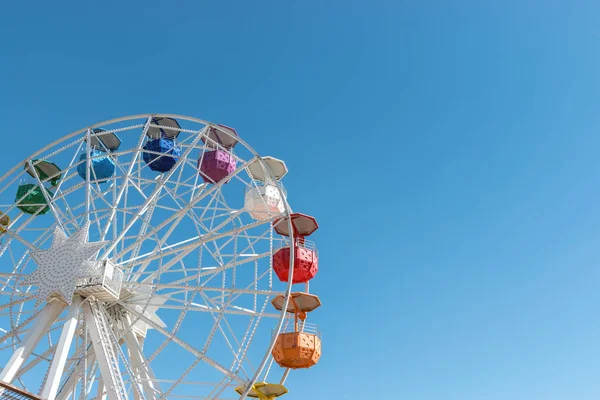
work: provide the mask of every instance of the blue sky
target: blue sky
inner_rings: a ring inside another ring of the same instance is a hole
[[[89,124],[124,115],[146,112],[169,112],[191,115],[232,126],[262,154],[283,158],[292,172],[284,179],[294,209],[317,216],[321,228],[315,238],[320,249],[320,273],[310,286],[325,304],[313,317],[324,333],[324,355],[316,368],[291,374],[288,399],[335,399],[368,398],[425,400],[596,399],[600,394],[600,320],[597,315],[600,279],[599,140],[600,3],[592,1],[334,1],[194,2],[14,2],[4,5],[0,36],[0,104],[4,146],[0,169],[7,169],[50,141]]]

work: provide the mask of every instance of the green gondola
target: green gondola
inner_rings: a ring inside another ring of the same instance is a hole
[[[19,185],[16,196],[15,201],[18,208],[25,213],[30,214],[44,214],[49,211],[49,207],[45,197],[40,187],[36,184],[27,183]],[[43,188],[46,190],[48,197],[52,198],[53,194],[49,189]]]

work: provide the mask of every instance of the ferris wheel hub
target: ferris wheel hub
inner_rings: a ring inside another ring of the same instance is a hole
[[[75,294],[85,298],[93,295],[98,299],[104,301],[115,301],[120,299],[124,273],[109,260],[102,260],[95,262],[97,270],[93,273],[87,276],[80,277],[77,281],[75,289]]]
[[[98,264],[91,260],[106,242],[88,242],[89,221],[84,226],[69,237],[59,226],[55,228],[50,248],[46,250],[35,250],[30,252],[38,267],[31,275],[26,278],[26,284],[37,285],[38,289],[36,296],[39,304],[52,296],[57,298],[70,305],[80,277],[92,277],[98,275]]]

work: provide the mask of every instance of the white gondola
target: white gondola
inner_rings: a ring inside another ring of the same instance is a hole
[[[285,196],[285,191],[282,186],[279,186],[273,183],[266,183],[259,181],[253,181],[253,184],[246,189],[245,194],[245,210],[249,213],[251,217],[257,220],[262,220],[272,216],[276,216],[284,212],[285,208],[284,202],[284,198],[282,198],[281,193]]]

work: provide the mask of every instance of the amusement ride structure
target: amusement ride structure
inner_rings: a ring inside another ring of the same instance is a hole
[[[185,116],[152,114],[120,118],[91,126],[68,135],[43,148],[0,177],[0,399],[229,399],[250,397],[268,400],[288,393],[284,385],[290,370],[315,366],[321,354],[321,338],[316,326],[307,322],[307,315],[321,305],[319,298],[309,292],[309,282],[318,271],[318,255],[314,244],[306,238],[319,228],[314,217],[291,211],[281,179],[288,173],[285,163],[277,158],[259,156],[232,128]]]

